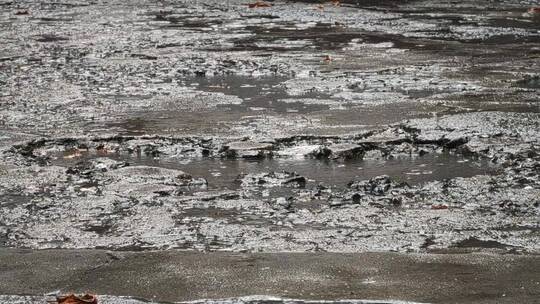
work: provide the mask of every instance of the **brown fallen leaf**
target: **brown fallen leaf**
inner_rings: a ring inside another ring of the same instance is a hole
[[[272,5],[263,1],[256,1],[258,2],[248,4],[248,7],[251,8],[256,8],[267,7],[271,7]]]
[[[98,301],[96,296],[95,295],[87,294],[79,296],[78,295],[70,294],[71,295],[61,296],[57,297],[57,303],[60,304],[98,304]]]
[[[532,15],[540,15],[540,7],[532,7],[526,12]]]
[[[333,0],[331,1],[334,6],[340,6],[341,5],[340,0]]]
[[[101,156],[105,156],[109,154],[109,152],[107,148],[102,146],[96,148],[97,155]]]
[[[436,210],[443,210],[448,209],[448,206],[446,205],[440,204],[438,205],[433,205],[432,204],[431,209]]]

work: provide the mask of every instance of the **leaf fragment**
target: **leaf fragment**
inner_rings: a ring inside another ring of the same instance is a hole
[[[260,0],[253,3],[248,4],[248,7],[251,8],[258,8],[271,7],[272,5],[266,2]]]
[[[91,294],[79,295],[70,294],[68,295],[62,296],[58,296],[57,299],[57,303],[60,304],[98,304],[98,301],[96,296]]]

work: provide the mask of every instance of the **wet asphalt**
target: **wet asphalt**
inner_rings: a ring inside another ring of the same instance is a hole
[[[386,304],[393,300],[429,303],[536,303],[539,296],[540,277],[536,271],[540,261],[538,257],[528,256],[477,254],[406,255],[393,253],[338,254],[320,253],[277,253],[273,254],[225,253],[195,253],[172,251],[156,251],[144,253],[73,250],[53,250],[35,251],[11,249],[4,249],[0,252],[2,269],[0,289],[9,294],[50,294],[70,292],[84,292],[141,298],[158,302],[162,301],[175,302],[208,299],[236,298],[257,295],[265,295],[278,298],[329,301],[356,299],[379,301]],[[107,300],[114,304],[114,298]]]
[[[37,303],[45,293],[88,290],[103,295],[104,302],[138,302],[126,296],[158,301],[183,301],[213,298],[233,298],[232,303],[267,303],[269,299],[237,298],[255,294],[287,298],[321,300],[366,299],[445,303],[538,303],[538,254],[540,246],[540,101],[539,96],[540,16],[532,9],[538,1],[340,1],[269,1],[270,7],[249,5],[248,1],[78,1],[54,2],[0,1],[0,275],[0,303]]]

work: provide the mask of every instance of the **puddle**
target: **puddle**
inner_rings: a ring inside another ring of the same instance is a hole
[[[277,113],[307,113],[329,109],[327,105],[317,104],[306,104],[299,102],[289,102],[279,101],[292,97],[287,94],[285,86],[281,84],[290,79],[286,77],[258,77],[231,75],[225,76],[203,77],[194,77],[183,80],[183,85],[192,87],[198,90],[206,92],[216,92],[236,96],[243,100],[243,103],[239,105],[221,105],[218,107],[230,109],[232,111],[241,112],[252,111],[259,112],[263,110],[270,111]],[[312,93],[308,92],[300,97],[305,98],[318,98],[320,99],[329,98],[329,95],[317,92]]]
[[[0,208],[11,209],[23,204],[30,202],[33,198],[32,196],[13,194],[6,194],[4,195],[0,195]]]
[[[282,24],[273,27],[257,26],[249,26],[244,29],[255,35],[244,38],[240,38],[233,41],[234,45],[229,51],[260,51],[275,52],[290,51],[323,50],[340,50],[346,48],[354,41],[371,44],[390,43],[397,48],[414,48],[418,46],[415,43],[407,42],[395,35],[388,35],[380,33],[375,34],[360,30],[353,30],[334,25],[322,23],[319,23],[314,26],[307,28],[300,28],[293,24]]]
[[[527,77],[523,79],[516,82],[515,83],[514,85],[517,87],[528,89],[540,89],[540,76],[530,76],[532,77]]]
[[[244,174],[255,174],[267,172],[295,172],[308,179],[307,187],[321,183],[331,186],[343,188],[351,181],[369,179],[381,175],[388,175],[400,181],[405,181],[411,184],[419,184],[430,181],[448,179],[456,177],[470,177],[476,175],[494,173],[496,169],[486,160],[474,160],[448,153],[437,154],[433,153],[417,157],[403,157],[386,160],[357,160],[343,161],[321,160],[306,158],[279,158],[260,160],[222,159],[200,158],[187,160],[168,158],[155,158],[144,156],[114,155],[108,157],[116,160],[125,161],[133,165],[140,165],[160,167],[181,170],[195,177],[204,177],[208,182],[208,190],[238,189],[240,185],[238,177]],[[93,155],[86,152],[75,158],[66,159],[61,156],[53,160],[53,164],[67,167],[75,165],[79,161],[97,158],[97,155]]]
[[[275,159],[260,161],[224,160],[213,160],[209,159],[193,162],[185,165],[183,169],[191,174],[205,176],[211,186],[224,187],[232,184],[238,175],[243,174],[276,171],[283,171],[296,172],[300,175],[305,176],[312,184],[321,182],[327,185],[342,187],[352,180],[357,179],[366,179],[385,174],[415,184],[433,180],[437,180],[459,176],[471,176],[488,172],[480,163],[465,160],[459,157],[446,154],[444,155],[432,155],[415,158],[407,158],[387,160],[364,160],[344,162],[330,161],[321,161],[313,159]]]
[[[307,103],[301,102],[301,100],[324,100],[330,98],[329,94],[317,92],[309,92],[293,97],[287,94],[287,89],[283,83],[291,78],[285,77],[258,77],[233,75],[225,76],[199,77],[192,77],[181,79],[181,85],[203,92],[221,93],[230,96],[235,96],[243,101],[239,104],[218,104],[214,106],[208,105],[208,108],[192,110],[175,109],[173,104],[169,110],[160,110],[132,112],[127,119],[120,117],[104,125],[88,123],[88,128],[99,130],[117,130],[123,134],[137,135],[157,132],[184,133],[192,134],[206,132],[213,135],[218,134],[227,128],[224,124],[241,121],[244,117],[271,114],[304,114],[324,111],[330,108],[329,104]],[[108,97],[126,102],[152,98],[146,96],[108,96]]]
[[[71,18],[55,17],[40,17],[36,19],[38,20],[44,24],[58,22],[62,22],[67,23],[72,22],[76,20],[75,18]]]
[[[183,210],[182,216],[179,218],[190,217],[209,217],[215,219],[228,219],[237,217],[241,215],[240,211],[236,209],[222,209],[211,206],[207,208],[191,208]]]
[[[113,132],[124,135],[173,134],[191,134],[215,136],[230,135],[230,125],[240,124],[259,123],[256,119],[264,119],[266,115],[270,116],[274,113],[262,107],[256,108],[250,108],[245,105],[234,106],[235,110],[230,109],[231,106],[221,106],[217,109],[212,109],[201,111],[183,111],[175,110],[131,113],[129,118],[120,116],[105,124],[92,122],[87,124],[86,128],[95,132]],[[418,103],[407,100],[403,102],[394,103],[390,106],[386,105],[359,105],[355,106],[345,105],[343,109],[331,109],[314,112],[304,118],[302,112],[292,112],[282,113],[283,120],[290,116],[291,121],[307,120],[311,119],[316,122],[312,129],[308,128],[303,129],[302,133],[309,134],[340,135],[347,133],[379,128],[387,125],[400,122],[406,119],[425,118],[472,111],[474,105],[483,110],[483,104],[468,104],[458,108],[447,106],[443,104]],[[288,103],[277,105],[289,111],[293,111],[296,109],[288,107],[295,104]],[[317,105],[308,104],[306,109],[311,110],[315,109]],[[522,108],[525,110],[529,110],[537,106]],[[298,107],[305,106],[299,102]],[[514,104],[511,108],[517,108]]]
[[[159,28],[164,29],[169,29],[167,28],[175,29],[179,28],[193,30],[197,30],[206,31],[221,26],[224,22],[211,16],[207,16],[203,14],[198,15],[196,14],[176,13],[172,11],[161,10],[157,11],[148,12],[141,15],[146,17],[155,22],[160,22]]]
[[[184,209],[182,213],[175,219],[182,220],[187,217],[194,218],[210,218],[216,220],[222,220],[226,221],[231,224],[253,225],[254,226],[271,225],[271,220],[264,218],[264,214],[251,214],[249,210],[231,209],[223,209],[210,206],[205,208],[192,208]]]
[[[239,121],[243,118],[243,113],[233,112],[224,109],[220,111],[196,111],[192,112],[186,111],[172,111],[140,112],[132,113],[130,118],[118,118],[106,124],[100,124],[90,123],[86,126],[94,132],[106,131],[110,132],[112,131],[124,135],[140,135],[160,133],[181,134],[211,134],[215,136],[227,131],[227,127],[223,124],[234,121]]]

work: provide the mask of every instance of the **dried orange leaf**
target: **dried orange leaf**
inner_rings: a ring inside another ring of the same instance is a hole
[[[79,296],[78,295],[70,294],[71,295],[61,296],[57,297],[57,303],[60,304],[98,304],[98,301],[96,296],[95,295],[87,294]]]
[[[248,4],[248,7],[251,8],[256,8],[267,7],[271,7],[272,5],[263,1],[256,1],[258,2]]]
[[[540,7],[531,7],[527,12],[530,14],[536,15],[540,15]]]

